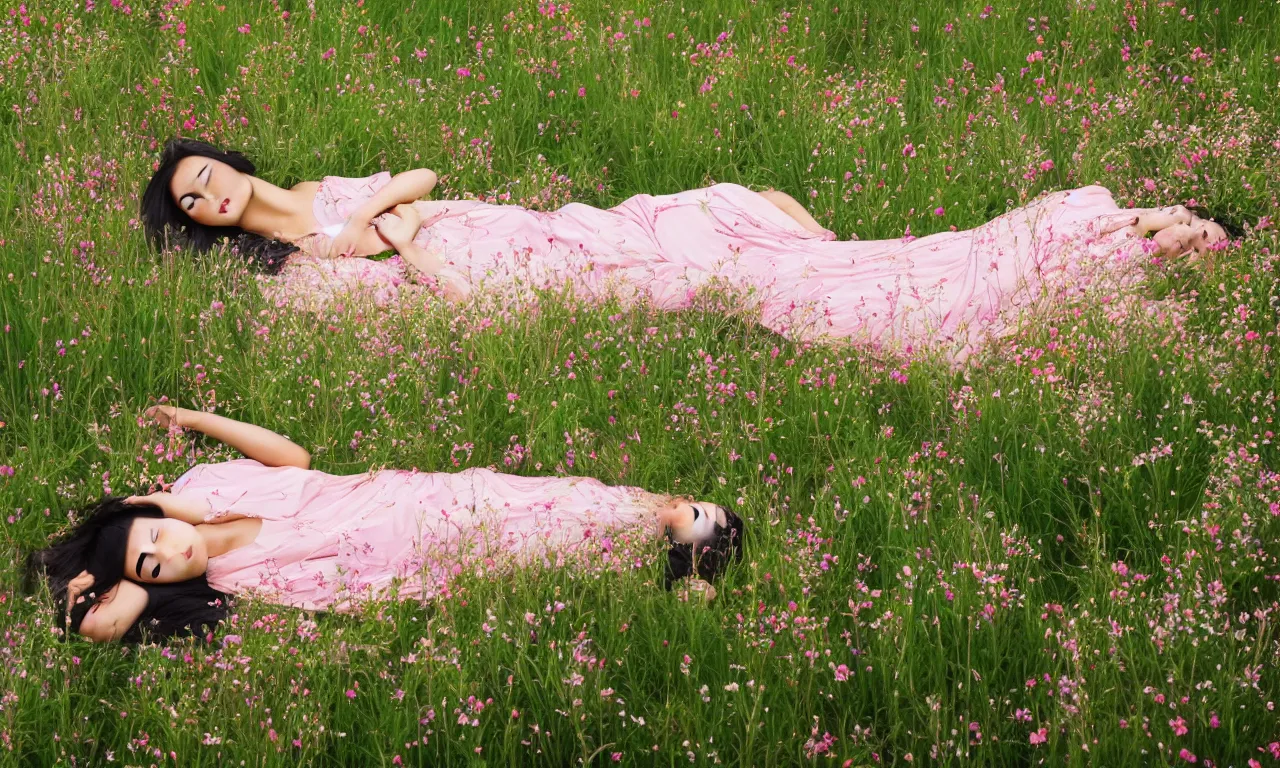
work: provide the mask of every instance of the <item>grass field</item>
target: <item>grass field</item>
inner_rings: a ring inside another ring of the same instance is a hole
[[[910,1],[485,2],[49,0],[7,4],[0,25],[0,548],[0,765],[945,765],[1280,766],[1280,474],[1276,443],[1280,156],[1280,6],[1273,0]],[[164,140],[181,133],[247,152],[274,184],[429,166],[442,176],[436,197],[478,197],[548,209],[572,200],[600,206],[725,181],[784,189],[843,237],[893,238],[977,225],[1046,191],[1100,182],[1124,205],[1196,204],[1245,235],[1204,270],[1155,265],[1142,295],[1063,302],[958,374],[934,363],[792,344],[715,308],[667,316],[546,296],[532,306],[344,306],[318,317],[268,305],[235,259],[151,251],[137,221],[137,199]],[[365,616],[312,615],[243,602],[213,644],[131,649],[58,641],[51,601],[20,591],[18,561],[104,492],[127,494],[230,451],[190,434],[171,437],[142,421],[142,409],[161,397],[272,427],[308,448],[323,471],[484,466],[528,475],[575,474],[718,501],[748,519],[747,555],[708,607],[663,591],[657,551],[580,568],[462,575],[450,595],[430,604],[373,606]]]

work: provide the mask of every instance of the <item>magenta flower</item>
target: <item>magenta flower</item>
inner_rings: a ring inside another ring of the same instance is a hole
[[[328,60],[332,58],[335,54],[335,50],[332,46],[321,55],[322,60]]]
[[[464,78],[471,76],[471,71],[465,67],[461,67],[456,70],[456,74],[460,77]]]

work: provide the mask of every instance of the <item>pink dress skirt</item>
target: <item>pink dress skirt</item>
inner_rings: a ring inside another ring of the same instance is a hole
[[[660,310],[688,309],[702,290],[729,290],[734,306],[785,337],[808,341],[844,340],[879,350],[906,352],[933,349],[957,363],[987,342],[1035,319],[1037,308],[1073,292],[1127,289],[1140,278],[1144,240],[1124,231],[1102,234],[1121,212],[1106,188],[1093,186],[1050,194],[971,230],[883,241],[837,241],[831,232],[811,233],[759,194],[735,184],[724,183],[668,195],[636,195],[607,210],[572,202],[551,213],[472,201],[420,201],[415,203],[424,221],[414,243],[443,258],[473,291],[495,291],[516,298],[526,290],[570,287],[587,300],[615,297],[644,299]],[[355,293],[386,305],[418,287],[408,283],[399,257],[384,261],[320,258],[349,215],[392,179],[384,172],[362,179],[325,177],[317,194],[314,213],[324,229],[298,240],[306,255],[296,256],[267,290],[280,301],[312,308]]]

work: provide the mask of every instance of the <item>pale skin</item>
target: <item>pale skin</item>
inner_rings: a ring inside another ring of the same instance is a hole
[[[1103,232],[1108,234],[1123,229],[1135,236],[1142,237],[1154,232],[1153,239],[1162,256],[1173,258],[1185,256],[1194,261],[1229,241],[1229,237],[1223,228],[1213,221],[1196,216],[1187,208],[1181,205],[1160,208],[1134,209],[1113,214],[1113,220],[1103,227]]]
[[[127,579],[103,594],[85,616],[79,633],[96,642],[114,641],[126,633],[147,606],[146,591],[136,583],[175,583],[204,575],[209,559],[254,542],[261,528],[262,520],[231,513],[206,522],[211,510],[207,502],[162,491],[143,496],[130,496],[124,503],[159,507],[164,517],[136,519],[128,535],[123,576]],[[286,438],[264,428],[208,413],[162,405],[147,409],[147,416],[166,429],[174,425],[197,430],[226,443],[247,457],[268,466],[310,468],[310,454]],[[726,524],[725,511],[717,505],[655,494],[655,532],[659,537],[669,530],[672,539],[685,544],[704,540],[713,526]],[[68,606],[93,585],[93,577],[85,570],[68,587]],[[715,595],[710,584],[694,579],[689,588],[709,598]]]

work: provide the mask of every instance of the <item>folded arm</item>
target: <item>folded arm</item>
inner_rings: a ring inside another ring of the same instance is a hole
[[[366,226],[377,216],[385,211],[403,203],[411,203],[427,195],[436,185],[438,178],[435,172],[425,168],[420,168],[396,174],[389,183],[384,186],[352,214],[351,220],[363,222]]]
[[[438,255],[423,248],[413,241],[422,225],[421,215],[413,205],[401,204],[375,222],[379,236],[395,248],[404,262],[414,270],[438,285],[446,299],[457,301],[464,299],[470,293],[470,286],[467,280]]]

